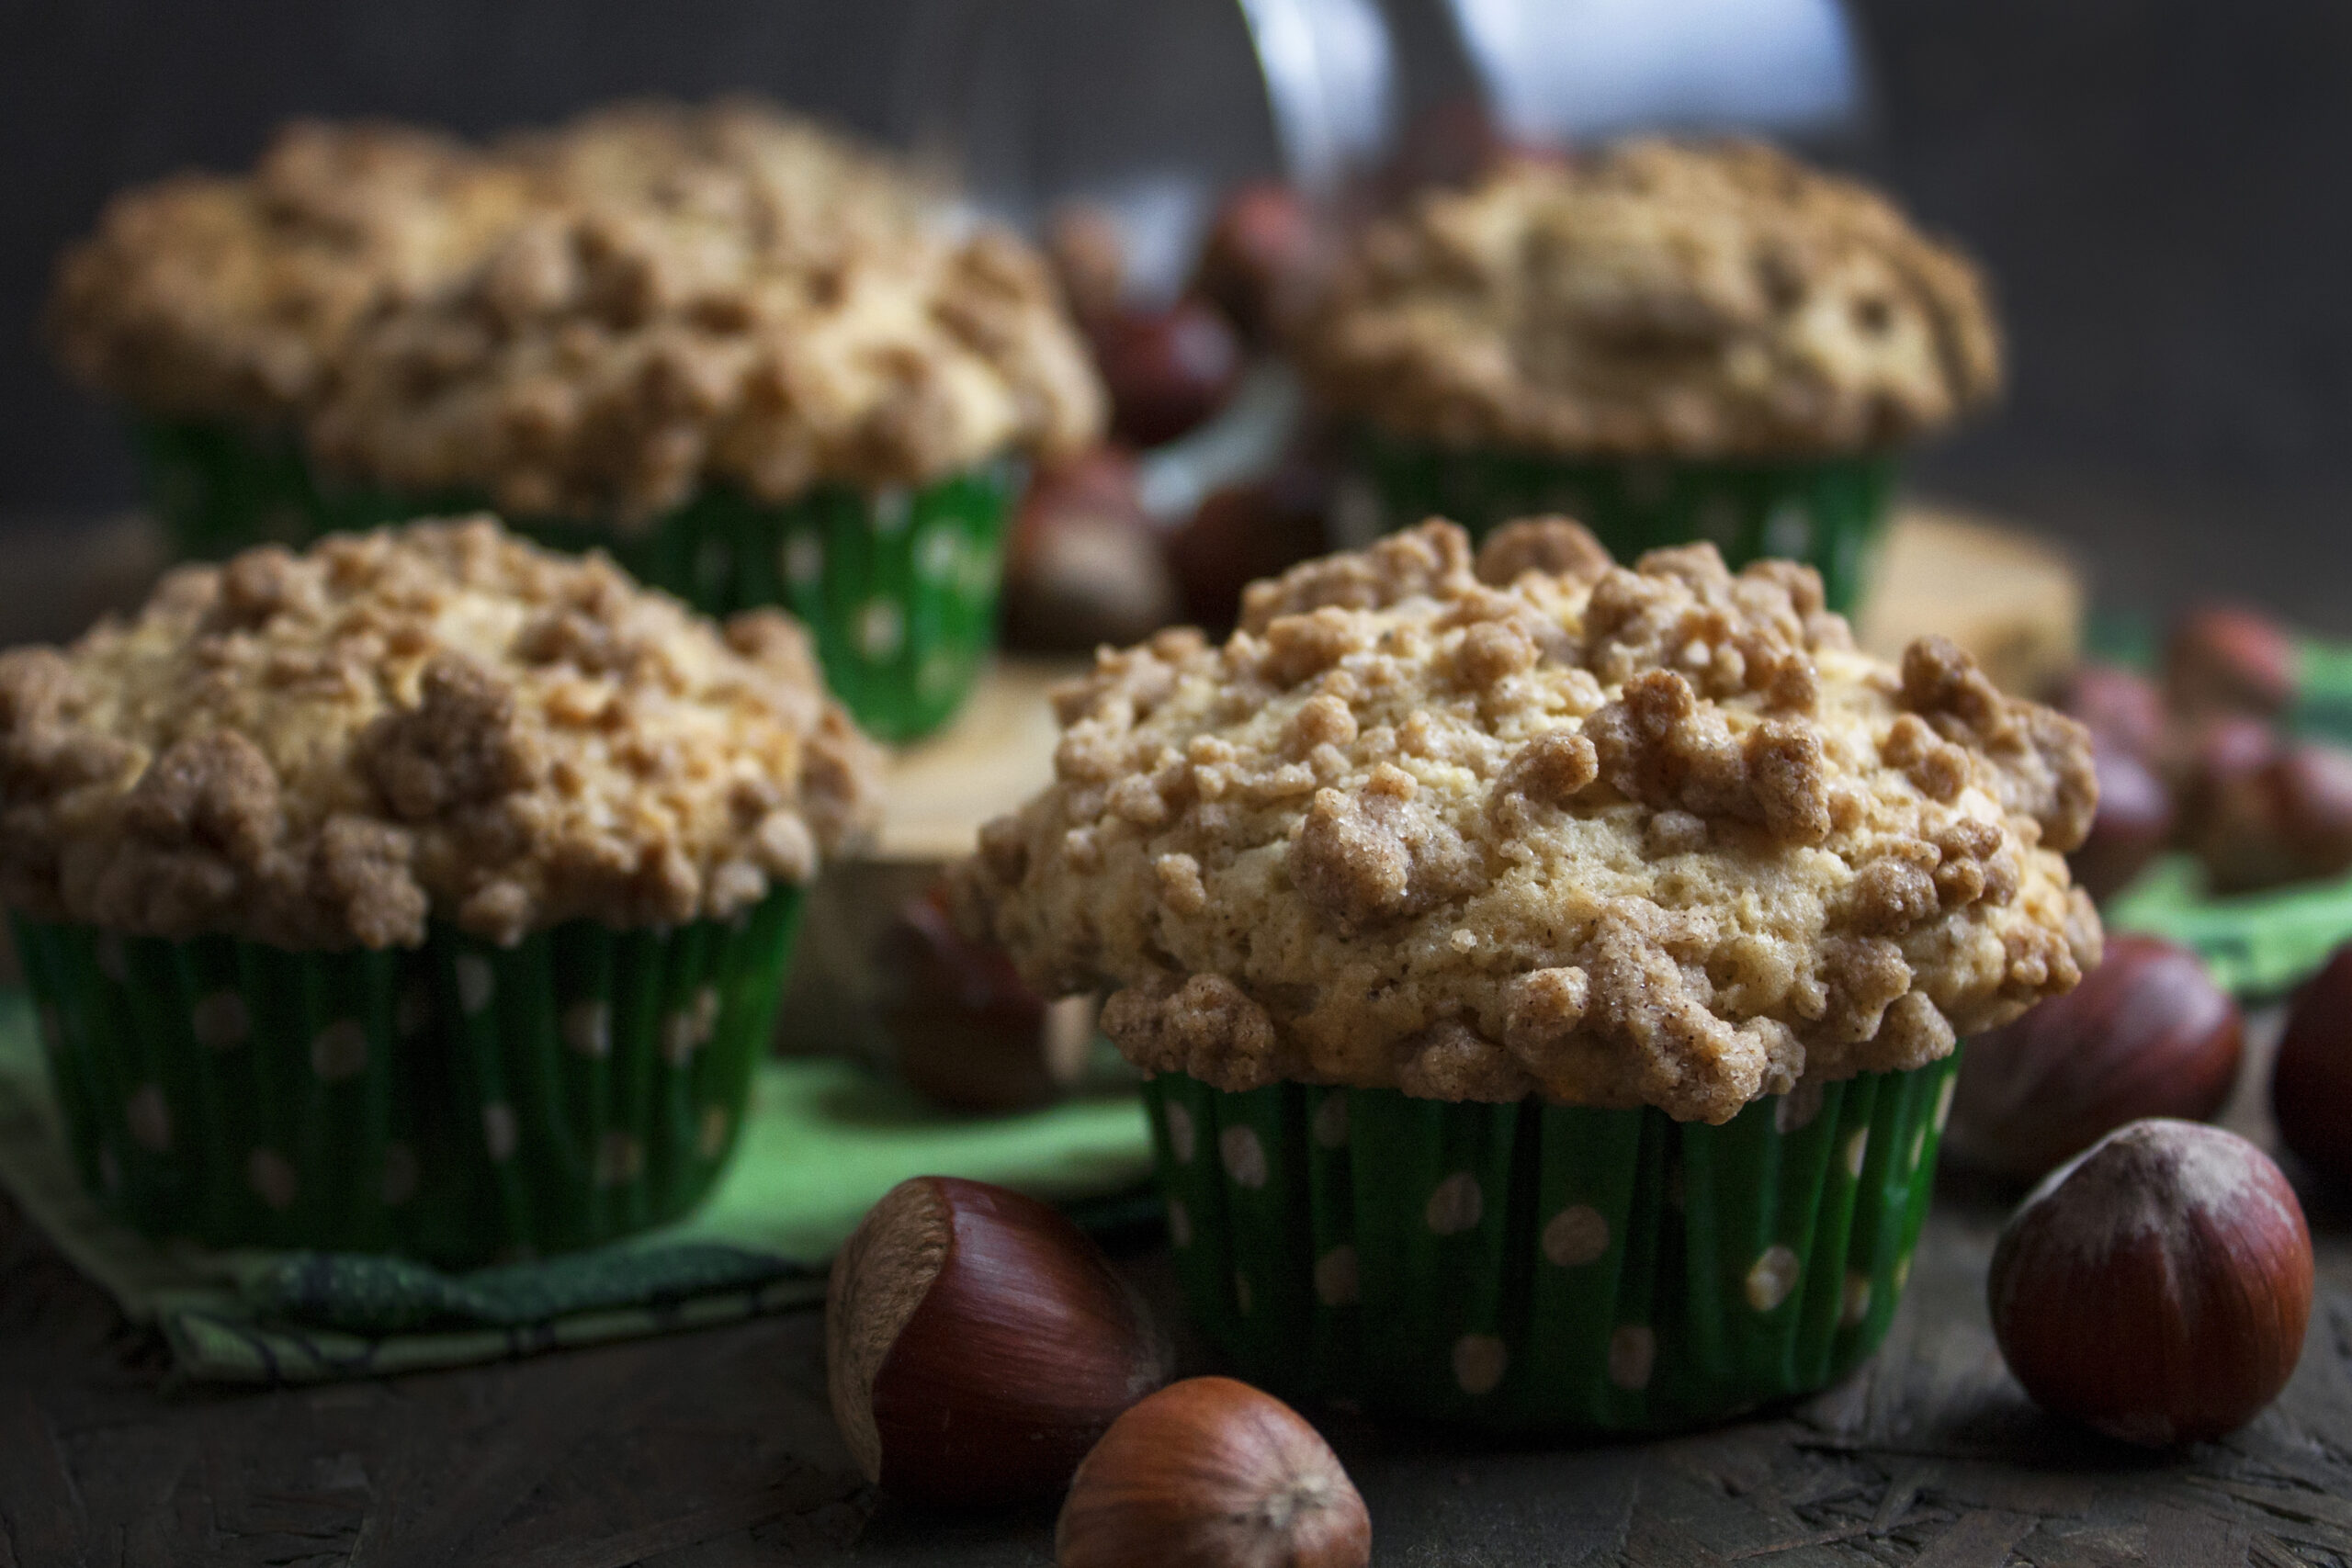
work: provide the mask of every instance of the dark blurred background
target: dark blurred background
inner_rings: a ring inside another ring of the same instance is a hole
[[[2352,632],[2340,588],[2352,575],[2352,310],[2342,243],[2352,206],[2352,9],[2332,0],[2253,0],[2228,7],[2177,0],[1859,0],[1844,9],[1861,82],[1855,112],[1812,148],[1884,181],[1928,224],[1957,235],[1984,259],[1998,286],[2014,352],[2013,389],[1999,413],[1928,454],[1913,471],[1918,486],[2031,523],[2067,541],[2086,562],[2101,603],[2160,612],[2195,592],[2230,592],[2267,601],[2313,628]],[[90,224],[110,189],[187,165],[243,166],[275,123],[292,113],[382,113],[478,132],[554,118],[613,96],[752,89],[876,135],[905,131],[909,112],[906,64],[921,0],[20,0],[7,6],[0,73],[0,523],[52,525],[128,505],[135,478],[109,416],[51,370],[35,324],[54,253]],[[1246,39],[1223,0],[1157,6],[1133,56],[1095,77],[1189,125],[1212,165],[1244,169],[1269,155],[1266,126],[1229,113],[1195,80],[1247,67]],[[1397,49],[1418,54],[1451,47],[1424,25],[1399,28]],[[1564,12],[1624,21],[1639,6],[1562,0]]]

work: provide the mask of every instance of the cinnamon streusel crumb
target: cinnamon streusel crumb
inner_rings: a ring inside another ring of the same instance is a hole
[[[1752,1100],[1798,1084],[1919,1066],[2073,984],[2099,953],[2099,924],[2061,858],[2085,833],[2096,797],[2086,733],[2053,712],[2001,695],[1951,644],[1923,640],[1895,671],[1855,650],[1810,569],[1770,561],[1730,573],[1710,546],[1654,552],[1624,569],[1573,524],[1553,518],[1506,526],[1474,557],[1463,531],[1439,521],[1252,586],[1239,630],[1221,648],[1182,633],[1114,653],[1057,698],[1065,730],[1054,785],[981,833],[981,853],[960,868],[959,909],[1006,944],[1033,983],[1049,994],[1106,987],[1105,1028],[1136,1064],[1241,1089],[1283,1078],[1400,1089],[1423,1097],[1660,1107],[1678,1118],[1723,1122]]]

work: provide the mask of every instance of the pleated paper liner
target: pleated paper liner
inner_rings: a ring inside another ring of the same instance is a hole
[[[1887,1332],[1925,1213],[1957,1058],[1905,1073],[1866,1076],[1754,1103],[1724,1126],[1676,1122],[1660,1111],[1434,1102],[1391,1091],[1283,1084],[1244,1093],[1224,1093],[1178,1073],[1155,1077],[1146,1089],[1174,1256],[1193,1320],[1244,1376],[1281,1393],[1489,1428],[1572,1433],[1661,1431],[1718,1421],[1761,1404],[1825,1388],[1871,1353]]]
[[[578,920],[502,949],[436,922],[421,949],[301,953],[216,936],[176,943],[16,918],[15,931],[81,1179],[112,1214],[145,1234],[208,1244],[404,1253],[451,1268],[556,1253],[618,1238],[683,1214],[712,1186],[731,1151],[776,1005],[803,896],[786,888],[735,919],[624,931]]]
[[[217,560],[263,542],[300,545],[313,536],[320,505],[298,443],[290,434],[265,432],[229,422],[140,421],[133,425],[133,438],[141,456],[148,502],[163,526],[173,558]]]
[[[1379,506],[1383,532],[1413,525],[1432,515],[1450,518],[1478,536],[1515,517],[1564,513],[1587,525],[1621,561],[1631,562],[1645,550],[1706,540],[1716,544],[1733,569],[1765,556],[1802,560],[1821,571],[1828,607],[1843,614],[1857,604],[1891,498],[1894,463],[1883,454],[1772,462],[1641,460],[1581,461],[1540,455],[1427,447],[1365,434],[1357,445]]]
[[[718,486],[644,526],[628,528],[568,520],[506,519],[514,530],[555,548],[576,552],[603,547],[634,576],[714,615],[761,605],[783,605],[810,627],[830,688],[864,729],[885,741],[912,740],[938,728],[962,705],[993,649],[1008,513],[1018,484],[1017,465],[1002,461],[920,489],[823,487],[789,503],[771,504]],[[481,495],[406,496],[345,491],[324,502],[335,527],[362,528],[422,516],[492,509]]]

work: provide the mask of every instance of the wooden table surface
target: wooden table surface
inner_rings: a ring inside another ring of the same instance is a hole
[[[1000,1568],[1050,1562],[1050,1518],[939,1519],[891,1503],[861,1483],[824,1405],[820,1314],[806,1311],[707,1331],[436,1374],[268,1392],[173,1385],[157,1339],[130,1325],[0,1198],[0,1568],[130,1564],[499,1564],[503,1568],[732,1568],[733,1564],[820,1563]],[[1375,1562],[1405,1568],[1528,1568],[1581,1563],[1808,1565],[1914,1562],[1937,1568],[2151,1562],[2177,1568],[2352,1562],[2352,1207],[2307,1193],[2320,1245],[2321,1295],[2299,1371],[2278,1404],[2228,1442],[2166,1458],[2125,1450],[2040,1415],[2006,1373],[1989,1335],[1983,1277],[2007,1199],[1948,1172],[1888,1344],[1854,1379],[1798,1408],[1702,1435],[1635,1445],[1499,1446],[1317,1412],[1364,1493],[1375,1520]],[[1171,1315],[1173,1282],[1163,1253],[1148,1247],[1125,1261]],[[2230,1119],[2263,1137],[2258,1052]]]

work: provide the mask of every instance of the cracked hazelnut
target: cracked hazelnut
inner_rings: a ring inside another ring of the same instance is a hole
[[[2109,932],[2102,961],[2073,991],[2039,1004],[2014,1022],[1972,1038],[1964,1051],[1946,1145],[1956,1156],[2005,1176],[2034,1179],[2128,1122],[2156,1116],[2202,1121],[2222,1108],[2235,1081],[2243,1052],[2243,1020],[2235,1000],[2213,984],[2196,953],[2170,942],[2139,933]]]
[[[994,1506],[1052,1497],[1117,1415],[1167,1381],[1170,1350],[1140,1300],[1082,1232],[1046,1204],[999,1187],[950,1177],[919,1177],[899,1184],[871,1210],[834,1261],[826,1301],[827,1388],[842,1436],[867,1478],[897,1495],[941,1506]]]
[[[2310,1232],[2296,1197],[2278,1168],[2254,1145],[2220,1128],[2153,1119],[2121,1128],[2046,1179],[2013,1215],[1994,1253],[1987,1289],[1996,1335],[2007,1365],[2038,1404],[2126,1441],[2156,1448],[2214,1438],[2240,1427],[2270,1403],[2287,1382],[2300,1357],[2312,1299],[2314,1264]]]
[[[1332,1450],[1317,1431],[1282,1401],[1230,1378],[1203,1376],[1170,1385],[1122,1415],[1078,1469],[1056,1529],[1056,1568],[1362,1568],[1369,1560],[1372,1528],[1363,1500]]]

